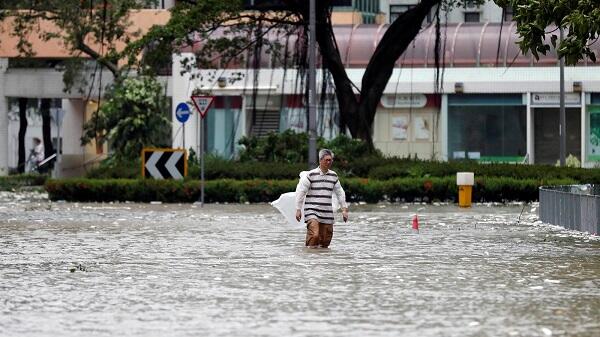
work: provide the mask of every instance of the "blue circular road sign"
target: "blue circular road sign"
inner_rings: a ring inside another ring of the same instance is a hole
[[[179,122],[184,123],[188,120],[191,113],[191,111],[187,103],[179,103],[176,108],[176,117]]]

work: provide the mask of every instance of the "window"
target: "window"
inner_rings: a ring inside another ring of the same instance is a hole
[[[503,102],[507,104],[501,106],[503,97],[497,97],[494,105],[482,100],[465,103],[474,104],[448,105],[448,153],[449,159],[476,159],[486,161],[508,161],[521,162],[527,151],[527,108],[523,105],[509,105],[512,102]]]
[[[390,19],[389,23],[391,23],[395,21],[401,14],[417,6],[415,5],[390,5]],[[423,21],[422,25],[425,26],[433,22],[435,18],[435,11],[433,8],[427,15],[425,19]]]
[[[415,7],[415,5],[390,5],[390,23],[395,21],[401,14]]]
[[[464,21],[465,23],[470,22],[480,22],[480,13],[478,12],[465,12],[464,15]]]

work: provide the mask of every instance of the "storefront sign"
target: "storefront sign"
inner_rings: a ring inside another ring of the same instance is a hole
[[[531,105],[552,106],[556,106],[560,104],[560,93],[531,93]],[[565,105],[581,105],[581,94],[577,93],[565,93]]]
[[[423,94],[391,94],[389,95],[383,95],[381,100],[381,104],[386,108],[399,108],[408,107],[417,108],[421,108],[425,106],[427,102],[427,97]]]

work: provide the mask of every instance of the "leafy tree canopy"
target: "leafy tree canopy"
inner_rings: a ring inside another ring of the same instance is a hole
[[[152,77],[137,77],[135,78],[127,78],[114,84],[113,88],[107,94],[106,100],[101,106],[99,110],[84,126],[84,135],[81,143],[86,144],[95,139],[100,144],[108,142],[113,150],[116,157],[122,159],[138,158],[143,147],[153,147],[170,146],[171,141],[170,136],[171,121],[170,119],[168,98],[165,94],[162,84]]]
[[[594,0],[495,0],[495,3],[502,7],[513,7],[514,19],[517,23],[517,31],[521,38],[518,43],[523,53],[530,51],[538,59],[540,53],[545,54],[549,51],[551,45],[558,50],[559,55],[564,56],[566,64],[573,65],[587,56],[595,62],[596,56],[590,47],[591,43],[596,43],[600,34],[600,1]],[[564,30],[565,37],[561,44],[559,41],[559,28]],[[550,41],[544,37],[550,31]]]

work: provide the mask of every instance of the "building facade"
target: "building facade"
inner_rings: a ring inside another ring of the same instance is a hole
[[[442,69],[436,69],[434,58],[435,28],[426,25],[410,47],[398,61],[379,104],[372,131],[375,146],[385,154],[443,160],[471,159],[486,162],[498,161],[554,164],[558,159],[559,68],[556,53],[553,49],[539,60],[521,54],[515,42],[518,38],[514,22],[495,23],[491,22],[473,23],[460,21],[443,27]],[[163,77],[173,102],[172,146],[198,151],[202,138],[207,151],[233,159],[239,150],[238,142],[242,137],[291,130],[301,132],[307,130],[307,111],[305,95],[306,72],[290,63],[287,68],[265,57],[254,70],[243,67],[223,69],[199,70],[195,78],[182,71],[180,59],[194,55],[185,49],[181,55],[173,55],[172,75]],[[97,88],[85,94],[64,92],[60,67],[20,68],[11,66],[10,60],[19,57],[9,40],[3,39],[0,49],[0,176],[16,165],[16,141],[15,98],[53,98],[57,116],[64,115],[53,130],[53,138],[62,151],[61,176],[80,175],[87,166],[106,156],[106,148],[80,145],[83,124],[96,108],[101,94]],[[600,164],[600,67],[585,59],[576,66],[565,68],[567,115],[567,153],[578,157],[584,166],[592,167]],[[362,14],[352,6],[348,12],[361,14],[357,21],[333,26],[338,46],[349,77],[359,87],[370,57],[387,28],[387,24],[362,24]],[[339,113],[332,78],[318,69],[317,133],[327,139],[339,134]],[[179,103],[189,102],[193,92],[215,96],[215,102],[202,123],[195,112],[185,124],[177,122],[175,108]],[[62,59],[70,57],[59,45],[38,40],[34,45],[39,59]],[[167,18],[165,10],[145,12],[136,26],[142,27]],[[33,115],[26,141],[27,149],[33,138],[42,134]],[[292,49],[298,36],[274,37]],[[433,86],[437,72],[442,78],[442,87]],[[104,84],[111,81],[110,73],[102,73]],[[387,8],[400,2],[389,0]],[[600,42],[593,45],[598,55]]]
[[[443,55],[444,67],[436,70],[433,52],[435,41],[434,27],[424,28],[413,44],[398,61],[377,110],[372,132],[375,146],[387,155],[410,156],[426,159],[448,160],[471,159],[483,162],[509,162],[555,164],[559,158],[558,145],[559,70],[556,52],[552,50],[537,61],[530,55],[522,55],[515,42],[518,38],[514,24],[472,23],[459,23],[446,25]],[[207,149],[228,157],[235,156],[237,142],[242,135],[258,134],[268,119],[272,131],[296,130],[305,132],[307,123],[302,77],[296,69],[282,69],[265,62],[260,69],[221,69],[217,78],[228,79],[238,73],[244,73],[243,80],[233,82],[225,80],[223,86],[208,76],[199,76],[194,79],[180,73],[179,62],[175,59],[173,73],[173,106],[188,99],[194,90],[209,92],[223,101],[236,100],[235,109],[225,114],[218,110],[212,111],[214,122],[209,121],[207,126],[233,125],[235,130],[223,133],[204,131],[209,138],[206,144],[235,144]],[[587,167],[597,166],[599,153],[598,94],[600,90],[600,68],[587,59],[576,66],[565,68],[567,115],[567,153],[577,157]],[[339,49],[350,79],[359,86],[370,56],[386,29],[387,25],[339,25],[334,27]],[[319,92],[327,92],[318,99],[319,135],[331,137],[338,133],[336,122],[338,113],[333,90],[319,71],[317,76]],[[197,128],[192,123],[188,125],[186,144],[193,144]],[[442,88],[434,88],[436,71],[442,76]],[[181,134],[179,125],[174,125],[173,134]],[[174,146],[182,146],[183,140],[174,139]]]

